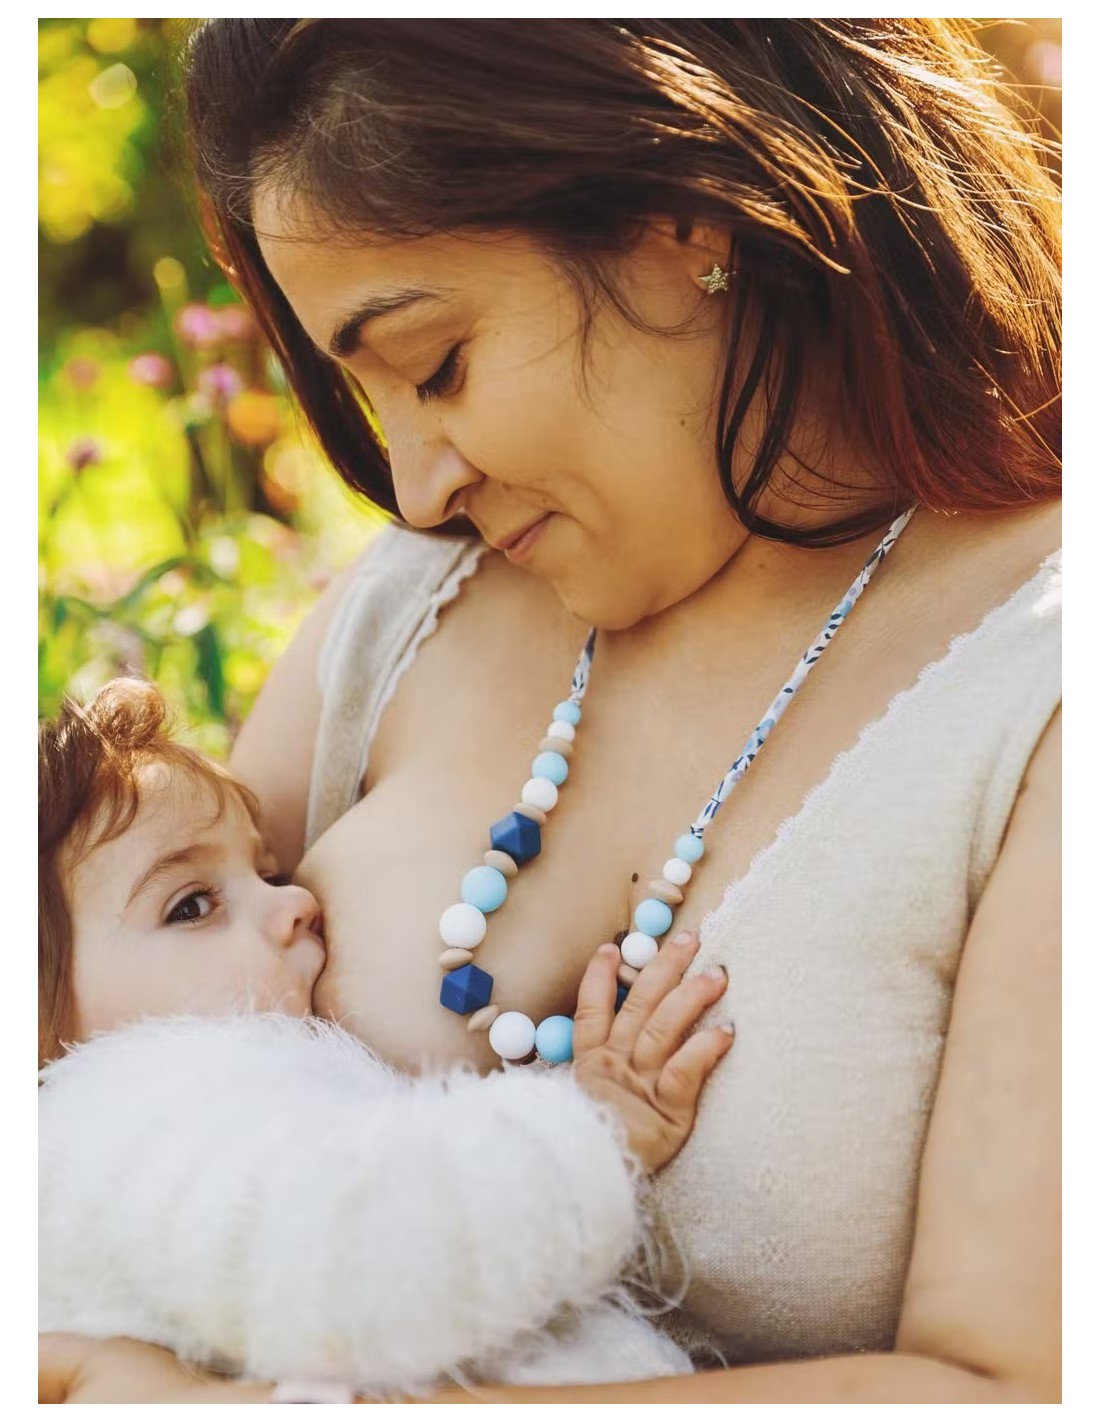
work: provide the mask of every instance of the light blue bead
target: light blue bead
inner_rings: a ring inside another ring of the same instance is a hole
[[[690,833],[685,833],[676,840],[675,847],[675,855],[689,864],[694,864],[702,858],[704,853],[704,847],[701,839]]]
[[[672,924],[673,912],[670,906],[658,899],[647,899],[640,902],[635,910],[634,921],[636,928],[641,932],[656,938],[666,933]]]
[[[565,1016],[553,1016],[541,1021],[536,1030],[535,1045],[538,1055],[545,1061],[558,1064],[571,1061],[573,1056],[573,1020]]]
[[[539,777],[548,779],[558,787],[568,778],[569,766],[564,756],[557,752],[547,751],[539,754],[532,763],[531,768],[532,777]]]
[[[464,876],[461,888],[461,896],[463,901],[476,907],[484,913],[493,912],[503,904],[507,896],[507,883],[504,875],[497,869],[487,866],[480,866],[472,869]]]
[[[555,706],[552,719],[564,721],[576,726],[581,722],[581,707],[574,701],[563,701]]]

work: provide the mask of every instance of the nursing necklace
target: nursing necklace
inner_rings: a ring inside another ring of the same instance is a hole
[[[438,962],[444,971],[439,1000],[445,1008],[467,1017],[470,1032],[488,1030],[490,1046],[504,1061],[522,1061],[535,1052],[547,1063],[563,1063],[572,1060],[573,1019],[554,1015],[538,1023],[519,1011],[503,1011],[491,1001],[494,978],[472,961],[487,932],[487,916],[501,907],[520,868],[540,854],[542,830],[568,776],[598,632],[594,627],[589,633],[574,672],[569,697],[554,707],[552,720],[531,766],[531,775],[512,811],[489,828],[490,845],[482,864],[469,870],[461,882],[461,900],[443,911],[439,926],[445,949]],[[668,933],[694,869],[704,855],[703,834],[718,811],[758,755],[772,730],[852,609],[915,510],[910,508],[895,520],[763,716],[694,822],[675,841],[672,855],[649,886],[651,896],[640,901],[633,914],[633,930],[622,939],[617,1010],[634,975],[658,953],[658,940]]]

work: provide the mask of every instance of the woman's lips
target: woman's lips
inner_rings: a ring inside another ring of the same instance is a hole
[[[543,533],[552,515],[548,513],[531,526],[517,539],[503,550],[506,558],[513,563],[521,563],[527,559]]]

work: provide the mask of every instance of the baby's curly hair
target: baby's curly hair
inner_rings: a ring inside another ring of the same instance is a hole
[[[67,700],[56,719],[40,724],[38,747],[39,818],[39,1067],[63,1054],[76,1029],[72,954],[73,940],[67,883],[73,867],[99,845],[122,834],[133,821],[140,805],[139,771],[156,762],[182,769],[213,791],[220,811],[232,794],[240,797],[255,822],[259,811],[253,795],[222,768],[174,739],[165,700],[156,685],[133,678],[118,678],[106,684],[85,707]]]

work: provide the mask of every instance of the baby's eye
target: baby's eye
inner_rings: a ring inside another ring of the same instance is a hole
[[[261,876],[265,882],[271,885],[280,887],[290,885],[292,881],[292,877],[289,873],[279,872],[273,872],[271,873],[266,873]]]
[[[192,891],[169,909],[166,919],[166,923],[195,923],[209,916],[216,907],[215,895],[209,890]]]

